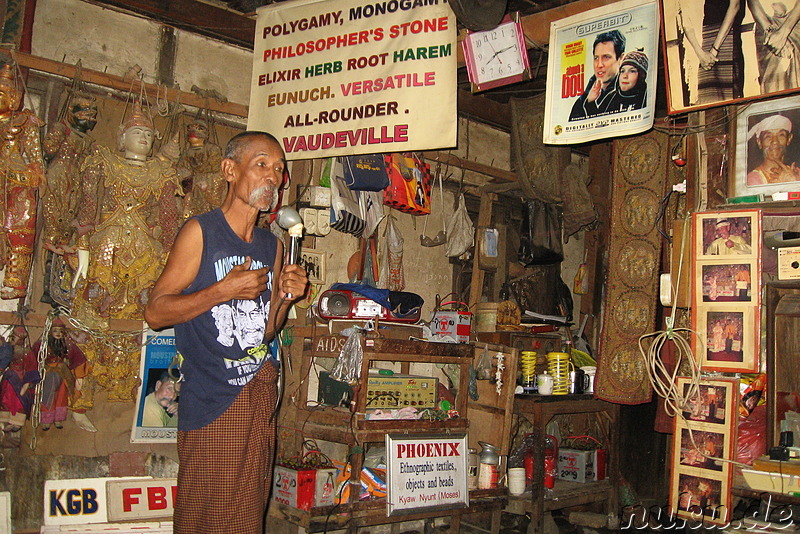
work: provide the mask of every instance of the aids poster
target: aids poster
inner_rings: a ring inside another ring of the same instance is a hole
[[[456,19],[446,0],[393,0],[374,2],[359,0],[297,0],[272,4],[259,9],[257,16],[248,128],[270,132],[278,138],[289,160],[360,154],[425,150],[453,147],[457,143]]]
[[[549,56],[543,139],[545,144],[572,144],[643,132],[651,128],[654,122],[658,64],[659,10],[657,0],[625,0],[620,2],[574,15],[551,23]]]

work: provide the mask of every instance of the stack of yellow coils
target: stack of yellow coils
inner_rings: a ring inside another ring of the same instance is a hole
[[[549,374],[553,377],[553,395],[565,395],[569,393],[570,384],[569,375],[569,368],[571,364],[569,354],[564,352],[549,352],[546,357]]]
[[[535,384],[536,380],[536,371],[537,355],[536,351],[522,351],[520,357],[520,365],[522,377],[522,383],[523,387],[528,387],[532,388]]]

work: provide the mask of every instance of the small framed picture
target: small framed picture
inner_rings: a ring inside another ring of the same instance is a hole
[[[743,110],[736,119],[736,153],[733,189],[733,196],[744,196],[761,194],[770,195],[776,192],[800,191],[800,95],[754,103]]]
[[[722,472],[724,465],[718,458],[722,458],[726,450],[726,441],[728,437],[725,433],[721,432],[698,430],[693,430],[689,428],[682,428],[675,438],[679,440],[680,455],[678,463],[682,466],[706,469],[713,471]]]
[[[732,256],[750,257],[755,255],[759,242],[754,243],[754,235],[756,240],[760,241],[760,212],[756,210],[734,212],[707,212],[695,214],[695,242],[696,258],[701,259],[714,259],[719,260],[723,257]]]
[[[673,498],[671,502],[677,516],[694,521],[721,525],[726,523],[730,515],[730,482],[725,479],[712,476],[702,472],[688,472],[678,471],[673,481]]]
[[[696,392],[692,391],[690,382],[684,378],[679,378],[679,385],[686,402],[681,408],[683,419],[690,422],[704,423],[714,425],[728,425],[731,418],[735,416],[735,406],[733,402],[731,381],[719,381],[715,382],[707,381],[701,383]]]
[[[751,302],[753,297],[752,274],[754,266],[750,263],[736,263],[732,264],[705,264],[700,266],[702,277],[702,302]]]
[[[325,253],[309,250],[300,250],[299,265],[305,269],[310,283],[315,284],[325,284]]]
[[[725,372],[757,372],[756,332],[753,326],[753,314],[750,307],[744,307],[739,310],[728,310],[712,311],[706,309],[697,324],[697,332],[704,336],[705,348],[701,355],[701,367],[705,370],[713,370]]]

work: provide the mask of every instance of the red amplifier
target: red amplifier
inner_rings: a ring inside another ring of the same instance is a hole
[[[420,317],[420,310],[407,316],[399,317],[384,306],[364,296],[349,290],[338,290],[330,289],[323,292],[318,301],[318,308],[319,316],[326,320],[333,319],[360,319],[367,320],[376,318],[385,321],[416,323]]]

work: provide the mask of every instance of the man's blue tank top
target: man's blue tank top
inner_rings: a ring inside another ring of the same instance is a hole
[[[255,227],[251,244],[244,241],[230,228],[220,208],[196,217],[201,226],[203,237],[201,262],[197,276],[183,294],[193,293],[210,286],[223,278],[235,266],[243,263],[248,256],[252,258],[251,269],[269,266],[267,289],[257,300],[234,300],[216,305],[212,309],[189,321],[175,326],[176,346],[183,359],[181,370],[183,380],[180,390],[179,415],[179,430],[191,430],[198,429],[214,421],[231,405],[244,385],[252,379],[269,356],[268,348],[263,339],[269,314],[273,280],[272,267],[276,258],[277,238],[268,230]]]

